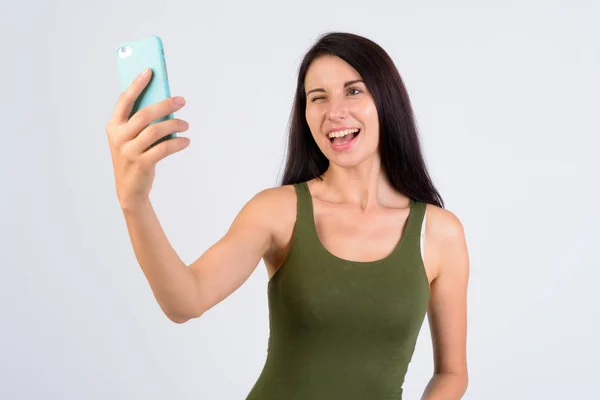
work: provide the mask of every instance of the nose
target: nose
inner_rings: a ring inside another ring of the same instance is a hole
[[[347,115],[348,111],[344,99],[332,98],[330,102],[329,101],[329,106],[327,111],[327,115],[328,119],[333,120],[337,120],[344,119]]]

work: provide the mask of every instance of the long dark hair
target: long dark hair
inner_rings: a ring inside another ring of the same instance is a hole
[[[442,198],[432,183],[423,158],[413,112],[407,92],[399,73],[392,60],[385,50],[371,40],[355,34],[340,32],[331,32],[321,36],[306,54],[299,68],[296,92],[289,123],[289,138],[287,152],[287,159],[281,185],[287,185],[306,181],[316,178],[322,179],[321,175],[328,169],[329,162],[315,142],[305,118],[306,98],[304,85],[306,73],[313,60],[324,55],[333,55],[339,57],[350,65],[359,73],[367,88],[371,93],[378,113],[380,130],[379,149],[383,169],[392,185],[401,193],[416,200],[444,207]]]

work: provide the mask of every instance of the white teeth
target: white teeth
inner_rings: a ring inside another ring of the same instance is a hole
[[[338,131],[329,133],[328,136],[329,138],[342,137],[352,133],[355,133],[359,131],[359,129],[345,129],[347,130]]]

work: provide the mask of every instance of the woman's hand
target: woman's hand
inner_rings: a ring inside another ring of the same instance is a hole
[[[140,74],[128,88],[121,93],[112,115],[106,128],[113,164],[118,201],[122,208],[134,207],[138,204],[147,200],[154,180],[156,163],[164,158],[185,148],[189,145],[190,139],[186,137],[177,137],[163,141],[155,146],[149,147],[158,140],[172,133],[186,131],[189,127],[187,122],[180,119],[170,119],[149,125],[150,123],[182,108],[185,103],[184,99],[180,97],[172,97],[145,107],[129,118],[135,101],[148,83],[152,73],[149,68],[144,73]]]

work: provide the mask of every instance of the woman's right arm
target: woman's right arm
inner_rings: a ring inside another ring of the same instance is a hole
[[[130,237],[137,260],[152,289],[154,295],[165,315],[174,322],[182,323],[199,316],[226,298],[243,284],[256,268],[272,241],[273,223],[272,212],[277,202],[277,189],[266,189],[255,196],[243,207],[224,236],[188,267],[181,260],[169,242],[149,201],[142,203],[133,209],[123,210]]]
[[[106,128],[113,164],[117,196],[122,209],[135,255],[150,285],[154,295],[165,315],[174,322],[181,323],[201,315],[230,294],[249,277],[270,245],[272,236],[274,220],[270,217],[278,189],[268,189],[258,194],[244,206],[224,237],[211,247],[195,262],[189,267],[184,264],[172,247],[162,229],[149,199],[149,195],[154,178],[156,163],[170,155],[186,148],[191,141],[186,137],[178,136],[150,147],[157,140],[174,132],[182,132],[188,129],[188,123],[178,119],[170,119],[153,124],[151,122],[183,108],[183,102],[177,102],[177,98],[169,98],[143,108],[130,117],[134,102],[150,80],[151,74],[141,74],[120,96]]]

